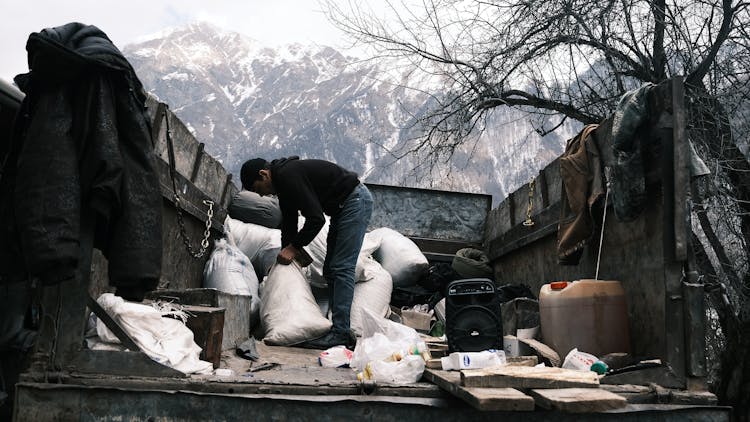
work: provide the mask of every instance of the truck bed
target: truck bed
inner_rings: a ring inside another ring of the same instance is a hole
[[[393,385],[357,381],[354,370],[347,368],[322,368],[316,359],[320,351],[289,347],[269,346],[257,341],[259,360],[255,362],[241,358],[232,351],[222,352],[221,368],[232,369],[232,376],[198,375],[183,378],[99,375],[72,371],[56,373],[25,373],[17,387],[15,420],[269,420],[446,420],[527,420],[530,416],[537,420],[573,421],[588,420],[729,420],[729,408],[708,404],[667,404],[670,396],[665,391],[649,393],[648,387],[626,386],[603,386],[599,388],[615,392],[630,400],[626,407],[614,410],[579,413],[545,409],[537,404],[532,411],[480,411],[434,384],[425,380],[409,385]],[[693,396],[693,402],[700,403],[700,396]]]

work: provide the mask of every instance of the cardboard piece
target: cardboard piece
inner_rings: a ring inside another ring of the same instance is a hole
[[[407,326],[413,328],[418,331],[429,332],[431,324],[432,315],[428,313],[425,313],[409,309],[402,309],[401,312],[402,323]]]

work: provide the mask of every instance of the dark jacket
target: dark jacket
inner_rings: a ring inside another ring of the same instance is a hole
[[[71,23],[31,34],[27,43],[30,72],[16,77],[16,83],[26,95],[16,122],[10,155],[2,181],[2,215],[12,214],[13,224],[3,226],[3,231],[17,241],[7,248],[23,255],[20,261],[2,263],[2,272],[19,274],[22,270],[50,285],[73,277],[80,255],[81,215],[95,217],[95,244],[108,259],[109,282],[114,286],[140,286],[149,289],[157,285],[161,268],[161,195],[155,167],[150,125],[145,110],[145,93],[131,66],[103,32],[93,26]]]
[[[279,199],[279,203],[282,213],[282,246],[293,245],[298,249],[310,243],[318,233],[325,223],[324,213],[330,216],[335,216],[339,213],[341,205],[359,183],[357,174],[328,161],[312,159],[301,160],[297,157],[290,157],[272,161],[270,165],[273,185]],[[305,217],[305,223],[301,230],[297,231],[298,211]]]
[[[620,221],[633,221],[641,214],[646,205],[646,191],[644,166],[642,154],[642,139],[638,135],[641,128],[648,120],[650,116],[648,102],[649,94],[655,85],[651,83],[647,83],[639,88],[625,93],[620,99],[613,115],[612,126],[612,149],[614,160],[612,166],[612,203],[615,214]]]
[[[564,154],[560,157],[560,170],[563,188],[560,223],[558,229],[558,260],[561,265],[578,265],[584,248],[594,235],[595,220],[592,214],[593,209],[606,192],[602,180],[601,161],[599,151],[594,136],[595,131],[598,125],[586,125],[581,132],[573,138],[568,140]]]

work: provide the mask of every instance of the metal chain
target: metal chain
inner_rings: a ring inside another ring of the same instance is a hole
[[[168,155],[170,167],[170,175],[174,194],[173,197],[181,237],[186,248],[192,257],[198,259],[204,256],[209,246],[210,231],[213,214],[213,208],[214,202],[210,200],[202,200],[203,204],[208,206],[204,235],[200,243],[200,249],[196,251],[190,243],[190,239],[187,233],[182,213],[183,210],[177,188],[174,152],[171,129],[169,123],[169,117],[167,113],[168,106],[164,104],[165,108],[163,116],[166,124],[166,138],[168,150]]]
[[[200,249],[196,251],[190,243],[190,240],[186,230],[182,214],[182,208],[179,196],[175,193],[173,197],[176,209],[178,224],[180,229],[180,233],[184,244],[190,255],[197,259],[203,257],[209,246],[210,230],[212,222],[214,201],[208,200],[202,200],[203,204],[208,206],[207,215],[207,219],[205,223],[205,229],[203,238],[200,243]]]
[[[535,184],[535,178],[531,178],[533,179],[529,182],[529,190],[528,203],[526,215],[526,219],[523,223],[524,226],[532,226],[535,224],[531,217],[532,217],[533,203],[533,199]]]

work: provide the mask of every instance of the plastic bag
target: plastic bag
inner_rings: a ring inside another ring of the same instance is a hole
[[[404,356],[412,353],[415,348],[419,351],[415,346],[423,342],[416,330],[375,315],[367,309],[361,309],[363,325],[363,338],[358,341],[353,354],[351,365],[354,369],[364,370],[367,364],[373,361],[390,359],[397,360],[394,356]]]
[[[377,333],[383,334],[389,339],[395,342],[399,342],[403,344],[416,344],[422,340],[416,330],[378,315],[366,308],[362,308],[360,312],[362,320],[362,338],[368,338]]]
[[[329,348],[328,350],[321,352],[318,358],[319,364],[324,367],[349,367],[353,354],[351,351],[342,345]]]
[[[395,384],[408,384],[416,382],[421,378],[425,367],[425,362],[420,356],[414,355],[406,355],[401,360],[395,361],[391,361],[377,360],[369,362],[358,376],[358,380],[372,380]]]

